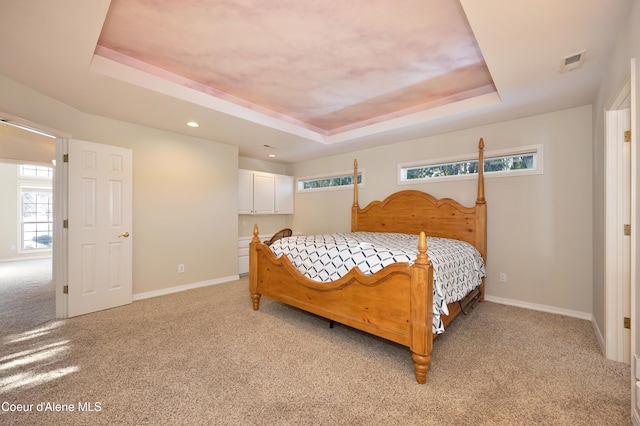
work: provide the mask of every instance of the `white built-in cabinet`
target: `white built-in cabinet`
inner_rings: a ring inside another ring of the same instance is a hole
[[[240,169],[239,172],[239,201],[238,210],[239,214],[293,214],[294,206],[293,194],[294,184],[294,178],[290,176]]]

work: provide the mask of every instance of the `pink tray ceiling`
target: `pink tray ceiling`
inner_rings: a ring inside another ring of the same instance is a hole
[[[326,135],[331,135],[496,91],[493,81],[459,2],[448,0],[365,0],[331,1],[261,0],[227,1],[195,0],[180,2],[172,0],[112,0],[96,49],[96,54],[248,108]]]

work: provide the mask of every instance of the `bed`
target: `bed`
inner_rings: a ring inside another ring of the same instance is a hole
[[[265,296],[323,317],[408,347],[411,353],[417,383],[425,384],[434,340],[437,335],[434,331],[434,268],[427,254],[427,242],[437,238],[457,240],[475,247],[482,259],[486,262],[486,208],[483,167],[479,167],[477,198],[474,207],[466,207],[451,198],[437,199],[429,194],[414,190],[399,191],[380,201],[374,201],[361,209],[358,200],[358,185],[354,185],[351,225],[352,233],[393,233],[418,235],[415,260],[388,264],[375,273],[365,274],[357,267],[350,270],[337,280],[322,282],[306,277],[286,255],[276,256],[271,247],[260,242],[258,227],[254,225],[253,238],[250,244],[249,289],[254,310],[258,310],[261,296]],[[462,298],[446,305],[445,314],[437,315],[445,328],[459,313],[465,313],[475,302],[484,300],[484,276],[478,285]],[[478,147],[478,164],[483,165],[484,141],[480,139]],[[354,161],[354,182],[357,182],[357,161]]]

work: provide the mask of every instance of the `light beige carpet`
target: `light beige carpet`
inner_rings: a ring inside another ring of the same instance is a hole
[[[3,329],[0,363],[0,403],[32,405],[34,413],[0,412],[0,424],[185,425],[617,425],[630,425],[630,368],[626,365],[606,360],[599,351],[591,322],[486,302],[475,308],[469,316],[459,317],[435,343],[432,362],[426,386],[415,383],[409,349],[340,325],[330,329],[326,320],[263,298],[260,311],[252,312],[246,279],[137,302],[131,305],[63,321],[52,321],[25,333]],[[38,403],[64,404],[75,411],[38,412]]]
[[[10,262],[0,262],[0,325],[4,328],[15,331],[26,330],[55,318],[55,288],[52,278],[52,258],[24,260]]]

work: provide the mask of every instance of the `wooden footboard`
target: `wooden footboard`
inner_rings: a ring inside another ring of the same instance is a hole
[[[433,296],[433,270],[426,255],[427,246],[425,233],[421,234],[418,247],[419,255],[414,265],[399,263],[388,266],[374,275],[366,276],[356,268],[340,279],[329,283],[316,282],[305,277],[294,267],[286,256],[276,258],[269,247],[260,242],[256,224],[253,239],[250,245],[250,291],[254,310],[258,310],[261,294],[271,298],[346,325],[409,347],[411,351],[417,383],[425,383],[430,362],[433,338],[432,330]]]

